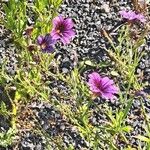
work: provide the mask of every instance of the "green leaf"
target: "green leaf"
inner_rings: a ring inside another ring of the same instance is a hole
[[[123,121],[127,116],[128,112],[129,112],[133,102],[133,99],[129,99],[127,106],[124,110],[123,114],[124,112],[124,114],[122,118]]]
[[[126,132],[129,132],[134,129],[130,126],[124,126],[126,127],[122,127],[122,130]]]
[[[150,143],[150,138],[144,137],[146,136],[139,135],[134,137],[140,140],[145,142]]]
[[[63,0],[50,0],[50,2],[56,9],[61,5],[62,1]]]
[[[87,60],[83,63],[86,63],[84,64],[90,66],[94,66],[96,65],[92,62],[93,61]]]
[[[5,103],[3,102],[1,102],[0,109],[0,114],[6,116],[6,117],[9,116],[9,112],[8,111]]]
[[[16,91],[15,96],[15,100],[17,101],[21,99],[22,95],[19,91]]]
[[[10,146],[13,140],[13,138],[16,132],[17,131],[11,128],[5,133],[1,132],[0,135],[0,146],[7,147],[9,144]]]

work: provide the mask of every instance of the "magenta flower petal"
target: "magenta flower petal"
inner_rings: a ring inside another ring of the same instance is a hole
[[[60,38],[64,45],[69,44],[70,43],[70,39],[68,38],[66,37],[68,36],[64,36]]]
[[[104,89],[104,93],[106,90],[106,94],[108,92],[116,94],[115,93],[117,94],[119,90],[116,86],[110,85],[112,86],[108,86],[108,87]]]
[[[107,77],[103,77],[105,78],[102,78],[102,83],[101,83],[104,88],[110,85],[114,84],[113,80],[111,80]]]
[[[58,16],[54,18],[53,21],[53,28],[51,33],[50,33],[53,39],[58,40],[59,40],[65,45],[69,43],[70,43],[72,37],[73,39],[75,35],[75,33],[73,29],[74,24],[71,18],[63,18],[62,16]]]
[[[72,37],[73,37],[75,36],[75,32],[73,31],[66,31],[64,32],[65,36]]]
[[[132,20],[136,19],[136,13],[133,11],[132,10],[128,11],[123,10],[119,12],[122,17],[123,18],[128,20]]]
[[[109,92],[107,93],[102,93],[102,98],[109,99],[111,100],[116,98],[117,97],[113,95],[113,94]]]
[[[64,23],[67,27],[68,29],[72,29],[74,26],[74,24],[71,18],[67,18],[64,22]]]
[[[41,36],[38,36],[37,41],[38,45],[40,45],[42,51],[45,52],[52,52],[53,50],[53,45],[57,42],[53,39],[52,38],[50,34],[48,34],[44,36],[39,35]]]
[[[114,94],[116,94],[120,91],[119,90],[114,84],[114,81],[108,78],[109,77],[104,77],[102,78],[98,73],[94,72],[88,75],[89,79],[87,84],[88,84],[92,93],[97,96],[101,96],[102,98],[109,99],[113,99],[115,98]]]
[[[48,45],[46,46],[52,45],[56,43],[57,42],[53,39],[52,38],[50,34],[47,34],[44,38],[44,42]]]
[[[131,10],[129,11],[121,10],[123,11],[119,11],[119,13],[122,17],[122,18],[130,21],[137,20],[143,23],[147,20],[145,18],[142,14],[138,13],[138,14]]]
[[[135,12],[131,11],[128,11],[126,17],[126,19],[131,20],[137,19],[135,18],[137,17]]]
[[[40,46],[41,45],[44,38],[44,37],[40,35],[39,37],[38,35],[37,42]]]
[[[57,40],[61,38],[62,37],[58,34],[57,33],[54,29],[51,33],[51,37],[52,36],[54,40]]]
[[[61,24],[63,21],[63,17],[62,16],[58,16],[54,18],[53,21],[53,25],[55,28],[58,24],[59,22]]]
[[[100,75],[96,72],[94,72],[88,75],[88,76],[91,80],[98,79],[98,80],[101,79]]]
[[[101,78],[98,73],[94,72],[90,74],[89,74],[88,78],[89,77],[88,85],[90,86],[90,90],[96,92],[94,93],[99,93],[99,89],[97,85],[101,82]]]
[[[51,46],[49,46],[42,50],[44,53],[50,53],[54,51],[54,48]]]

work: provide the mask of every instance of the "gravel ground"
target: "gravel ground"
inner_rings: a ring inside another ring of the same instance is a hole
[[[106,54],[105,55],[104,48],[108,48],[108,44],[105,40],[100,33],[100,29],[103,27],[109,30],[119,23],[121,20],[118,14],[118,11],[123,8],[131,9],[131,2],[127,1],[121,0],[117,2],[114,1],[110,3],[109,1],[105,0],[64,0],[64,2],[59,11],[59,12],[65,16],[68,16],[74,19],[75,24],[76,36],[72,43],[67,46],[57,46],[56,58],[61,60],[60,69],[63,73],[67,73],[71,71],[77,63],[79,61],[90,59],[96,62],[110,61]],[[46,103],[40,102],[33,102],[23,110],[19,117],[24,123],[25,127],[19,126],[21,130],[21,128],[27,129],[32,127],[32,129],[39,124],[44,133],[39,133],[39,134],[28,131],[27,132],[23,131],[20,132],[21,139],[18,140],[19,150],[44,150],[46,143],[46,139],[40,134],[47,134],[51,137],[55,138],[61,136],[62,144],[65,150],[71,143],[77,149],[88,149],[89,143],[84,140],[79,134],[76,128],[74,128],[56,108],[52,105]],[[0,64],[6,56],[10,62],[7,67],[8,73],[14,74],[17,62],[15,58],[16,58],[15,49],[13,44],[11,44],[10,33],[4,29],[0,25]],[[132,138],[135,135],[141,134],[145,134],[142,126],[143,124],[143,116],[141,116],[141,106],[139,100],[135,100],[132,106],[127,124],[132,125],[134,129],[132,133],[128,135],[133,147],[137,148],[138,143],[136,139]],[[144,48],[147,54],[141,61],[138,69],[137,70],[138,73],[144,70],[144,77],[145,81],[150,82],[150,38],[147,38],[147,46]],[[100,112],[93,108],[93,114],[91,117],[91,122],[96,125],[101,124],[106,118],[103,112],[105,109]],[[7,119],[4,122],[0,121],[0,130],[5,131],[9,125],[9,121]],[[62,90],[66,91],[67,90],[65,86],[62,82],[54,82],[52,86],[56,86]],[[146,99],[144,101],[147,113],[150,113],[150,101]],[[119,104],[112,104],[112,103],[107,106],[116,109],[118,108]],[[56,145],[54,141],[51,145],[51,149],[56,149]],[[99,99],[95,102],[100,106],[103,102],[102,103]],[[123,147],[126,145],[120,142],[117,146]],[[150,93],[148,85],[145,90],[148,93]],[[5,149],[0,147],[0,150]],[[0,118],[4,120],[6,118],[1,118],[2,116]],[[35,118],[31,115],[34,114]],[[8,148],[9,150],[14,148]],[[25,117],[28,115],[28,118]]]

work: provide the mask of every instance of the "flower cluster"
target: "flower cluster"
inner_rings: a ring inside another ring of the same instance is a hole
[[[58,16],[53,19],[53,28],[51,32],[52,33],[46,34],[48,35],[42,36],[43,35],[38,36],[37,41],[38,45],[40,45],[42,51],[45,52],[52,52],[53,50],[53,45],[57,42],[55,41],[60,41],[65,45],[69,43],[70,43],[70,41],[75,35],[75,33],[73,29],[74,25],[74,24],[71,18],[63,18],[62,16]]]
[[[115,95],[113,95],[118,93],[118,89],[114,84],[113,80],[112,80],[107,77],[102,77],[96,72],[92,72],[94,73],[89,74],[89,79],[88,84],[92,93],[96,96],[101,96],[102,98],[109,99],[111,100],[115,98]]]
[[[137,13],[131,10],[129,11],[122,10],[122,11],[119,12],[119,13],[122,17],[123,18],[129,21],[135,21],[133,20],[139,21],[143,23],[146,21],[145,17],[143,17],[145,16],[139,13]]]

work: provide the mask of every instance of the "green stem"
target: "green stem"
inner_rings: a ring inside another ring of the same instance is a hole
[[[16,123],[17,109],[17,101],[15,100],[13,101],[9,94],[7,90],[6,89],[6,93],[11,103],[12,107],[12,112],[11,123],[12,129],[16,129]]]

